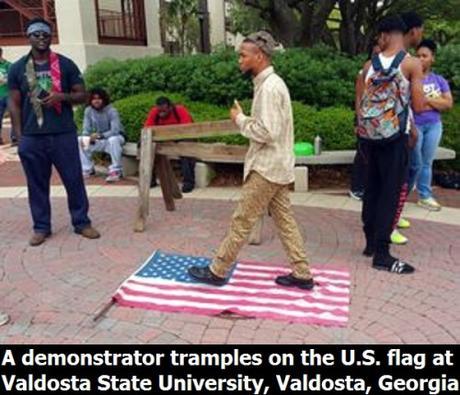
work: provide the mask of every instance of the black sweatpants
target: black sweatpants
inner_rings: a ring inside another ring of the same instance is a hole
[[[363,145],[367,143],[358,140],[356,152],[352,168],[351,181],[351,188],[350,188],[352,192],[363,192],[365,191],[367,175],[367,164],[366,151]]]
[[[403,136],[395,141],[380,145],[369,143],[363,145],[368,162],[366,190],[364,196],[362,213],[362,217],[367,244],[374,248],[375,253],[374,258],[374,263],[389,256],[389,252],[390,238],[399,201],[402,186],[406,181],[406,171],[409,159],[409,153],[407,136]]]

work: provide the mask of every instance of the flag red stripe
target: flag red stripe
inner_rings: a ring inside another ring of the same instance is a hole
[[[130,307],[136,307],[145,309],[149,309],[157,311],[172,312],[183,312],[202,315],[217,315],[222,313],[224,311],[217,309],[198,309],[186,306],[174,308],[160,304],[129,301],[126,301],[121,295],[117,294],[113,296],[119,305]],[[341,321],[306,316],[304,317],[289,317],[268,313],[259,312],[261,313],[257,313],[257,318],[278,320],[309,324],[314,324],[326,326],[346,326],[346,321],[341,322]],[[237,308],[232,308],[225,311],[243,316],[254,317],[254,313],[245,311]]]
[[[348,316],[348,312],[337,308],[329,309],[312,306],[307,306],[303,307],[292,304],[287,306],[276,301],[268,302],[249,301],[244,298],[233,300],[222,300],[214,298],[206,298],[205,294],[201,297],[190,295],[175,295],[171,293],[167,295],[135,290],[134,290],[122,285],[121,289],[127,294],[134,296],[156,297],[160,299],[166,299],[170,301],[185,301],[189,302],[191,301],[199,303],[202,302],[207,303],[211,303],[215,305],[222,306],[234,305],[239,306],[251,306],[263,308],[264,307],[276,307],[287,311],[304,313],[307,308],[309,312],[318,313],[328,312],[337,316],[343,315],[344,316]],[[189,289],[181,289],[186,291]],[[320,304],[319,302],[315,302],[316,304]]]
[[[204,286],[200,286],[188,287],[180,283],[168,284],[150,284],[141,282],[134,280],[129,280],[123,285],[132,283],[138,285],[161,289],[166,291],[180,289],[201,292],[205,294],[237,296],[256,297],[260,297],[284,300],[297,300],[302,299],[312,303],[314,302],[334,306],[348,306],[349,304],[342,295],[341,297],[345,300],[337,301],[331,301],[328,299],[322,299],[320,294],[317,290],[314,292],[304,291],[298,292],[298,296],[294,296],[283,294],[278,294],[262,292],[252,293],[238,290],[237,292],[226,287],[212,288]],[[284,288],[279,290],[284,291]]]
[[[274,281],[275,277],[279,275],[284,275],[288,272],[282,272],[274,273],[273,276],[266,276],[262,277],[246,272],[241,272],[240,270],[236,270],[232,275],[231,279],[260,280],[269,280]],[[330,279],[324,276],[313,276],[315,282],[320,283],[327,283],[335,286],[348,288],[349,284],[349,280],[340,279]]]
[[[255,270],[266,271],[270,272],[277,271],[289,272],[289,265],[285,263],[281,264],[267,265],[267,264],[254,261],[249,261],[246,260],[242,261],[238,261],[237,268],[243,268],[246,270]],[[336,269],[332,268],[324,269],[320,269],[316,267],[311,268],[312,273],[318,275],[322,275],[340,278],[350,278],[350,275],[347,269]]]
[[[295,287],[282,287],[273,282],[278,275],[284,275],[291,272],[289,265],[284,263],[272,265],[253,261],[239,261],[227,284],[222,287],[214,287],[209,285],[188,281],[186,270],[189,265],[207,265],[211,260],[204,258],[164,253],[156,250],[141,267],[120,286],[113,297],[120,305],[169,312],[186,312],[194,314],[214,315],[229,312],[254,318],[261,318],[331,326],[343,326],[348,322],[350,298],[350,275],[347,269],[324,267],[315,267],[311,269],[315,282],[315,287],[312,291],[302,290]]]
[[[237,281],[239,282],[234,282],[230,281],[229,284],[234,285],[242,286],[250,288],[259,289],[269,289],[273,288],[273,285],[265,284],[256,284],[252,282],[241,280]],[[349,294],[349,292],[348,288],[343,287],[343,289],[341,286],[341,290],[334,291],[328,288],[332,288],[331,286],[319,284],[319,288],[321,289],[321,293],[325,294],[326,295],[332,295],[330,296],[339,295],[344,296]],[[340,288],[335,286],[334,286],[336,288]]]

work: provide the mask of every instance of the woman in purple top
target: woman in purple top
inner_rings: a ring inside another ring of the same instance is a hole
[[[431,211],[437,211],[441,210],[441,205],[433,198],[431,185],[432,179],[432,164],[435,156],[436,150],[440,142],[442,134],[441,112],[448,110],[452,107],[453,101],[448,82],[441,76],[433,73],[431,69],[435,59],[436,47],[436,42],[425,38],[419,45],[417,51],[417,55],[421,61],[424,73],[423,86],[424,91],[427,102],[426,109],[422,112],[414,114],[415,123],[418,133],[418,138],[417,143],[411,155],[411,164],[409,184],[411,189],[416,185],[419,196],[418,205],[423,207]]]

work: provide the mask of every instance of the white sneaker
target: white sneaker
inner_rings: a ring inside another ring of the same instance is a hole
[[[429,210],[430,211],[440,211],[442,208],[442,206],[432,197],[425,199],[420,199],[417,203],[417,205],[424,208]]]
[[[109,183],[115,182],[119,181],[122,177],[121,172],[117,171],[111,171],[106,178],[105,181]]]

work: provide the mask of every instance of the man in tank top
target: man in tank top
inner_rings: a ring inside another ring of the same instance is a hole
[[[366,241],[365,255],[373,258],[373,267],[380,270],[384,270],[400,274],[413,273],[414,267],[390,255],[390,237],[397,211],[401,188],[405,181],[405,170],[409,161],[408,133],[401,134],[398,138],[384,144],[376,144],[370,143],[364,144],[367,152],[368,162],[368,182],[364,198],[362,216]],[[389,67],[400,52],[405,50],[404,43],[405,24],[399,16],[388,16],[383,19],[379,25],[379,42],[382,52],[378,55],[384,69]],[[413,57],[406,56],[399,65],[399,71],[402,75],[401,91],[407,102],[411,100],[412,108],[416,111],[424,107],[425,102],[421,83],[422,77],[422,68],[419,60]],[[363,72],[364,84],[362,84],[361,92],[357,92],[358,97],[362,96],[366,87],[367,80],[375,73],[370,60],[364,65]],[[407,133],[411,126],[407,125]]]

